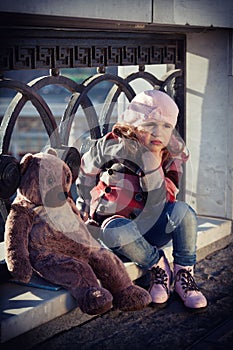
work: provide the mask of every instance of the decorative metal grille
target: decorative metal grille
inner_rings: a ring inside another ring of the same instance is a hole
[[[86,117],[89,126],[90,136],[95,139],[100,137],[108,131],[108,126],[110,122],[114,104],[122,91],[130,102],[136,93],[129,83],[138,79],[143,79],[151,84],[151,88],[156,88],[164,91],[172,80],[183,75],[180,69],[169,71],[162,81],[151,74],[143,71],[142,66],[139,71],[124,78],[112,74],[102,73],[97,74],[80,84],[75,83],[73,80],[59,74],[57,68],[51,71],[52,75],[39,78],[32,81],[27,84],[17,81],[6,79],[0,79],[0,88],[12,89],[18,92],[9,105],[3,117],[0,132],[0,147],[2,155],[9,153],[9,146],[12,134],[16,121],[19,116],[22,109],[28,100],[32,102],[42,120],[46,131],[50,138],[51,146],[57,148],[68,144],[71,127],[77,110],[80,105]],[[48,105],[38,92],[42,88],[51,84],[61,85],[71,92],[71,97],[59,126],[58,126],[54,117]],[[99,116],[97,113],[95,107],[88,96],[88,92],[103,81],[110,81],[114,84],[107,97],[105,107]],[[102,124],[102,131],[100,126]]]
[[[181,113],[180,130],[181,135],[184,130],[182,125],[184,118],[183,114],[184,78],[184,55],[185,39],[183,35],[143,33],[127,33],[96,31],[60,30],[27,28],[16,30],[9,27],[4,36],[0,37],[0,69],[4,75],[5,70],[52,69],[52,76],[25,84],[18,82],[2,80],[0,87],[8,87],[17,91],[16,98],[12,101],[3,118],[1,126],[1,141],[0,145],[2,153],[8,153],[11,134],[17,118],[26,101],[30,100],[37,109],[49,136],[53,135],[52,144],[67,143],[72,122],[77,109],[81,105],[86,116],[92,138],[99,137],[106,132],[111,118],[111,108],[106,108],[101,116],[97,115],[95,108],[87,95],[88,91],[93,87],[104,81],[111,81],[115,85],[106,98],[107,105],[116,102],[122,90],[130,102],[135,93],[129,83],[139,78],[144,79],[150,83],[152,87],[164,90],[170,81],[175,77],[174,96],[180,108]],[[66,127],[61,126],[59,132],[54,132],[57,126],[50,108],[38,93],[41,87],[52,84],[62,85],[74,95],[65,112],[62,121]],[[100,73],[90,78],[82,84],[77,84],[59,75],[58,70],[62,68],[76,68],[78,67],[98,67]],[[171,64],[176,70],[170,72],[168,76],[162,81],[144,71],[146,65],[155,65],[158,64]],[[110,75],[105,73],[105,66],[127,66],[139,66],[138,73],[125,78]],[[103,130],[100,130],[99,122],[101,118]]]
[[[98,45],[89,47],[89,46],[78,45],[70,46],[37,46],[35,47],[14,45],[14,47],[0,48],[0,66],[2,70],[29,69],[38,69],[42,68],[47,69],[58,67],[59,68],[92,67],[109,66],[138,65],[167,64],[177,64],[177,46],[173,45],[131,46],[133,45],[123,46],[102,46]]]
[[[69,136],[76,112],[81,107],[88,123],[91,138],[98,138],[107,132],[112,115],[112,106],[118,100],[119,94],[124,93],[129,102],[135,96],[135,92],[130,83],[138,79],[145,79],[152,87],[172,94],[180,108],[179,129],[180,134],[184,137],[184,88],[185,40],[184,36],[147,33],[127,33],[96,31],[57,31],[50,29],[34,29],[30,28],[17,30],[8,29],[0,38],[0,71],[2,75],[0,82],[0,88],[12,89],[17,93],[10,103],[2,119],[0,131],[0,155],[9,154],[9,147],[14,127],[22,109],[29,100],[36,109],[47,133],[52,147],[59,148],[68,145]],[[57,124],[49,106],[39,93],[41,88],[52,84],[61,85],[69,91],[71,96],[59,126]],[[32,69],[51,69],[51,75],[34,80],[27,84],[14,80],[4,79],[4,72],[10,70],[30,70]],[[98,114],[94,105],[88,96],[88,92],[103,81],[109,81],[114,84],[107,96],[102,113]],[[59,74],[59,68],[76,68],[78,67],[98,67],[99,73],[80,84]],[[145,65],[155,65],[157,64],[170,64],[176,68],[168,72],[167,76],[160,80],[151,74],[145,71]],[[123,78],[116,75],[105,73],[105,66],[128,66],[139,66],[138,72]],[[8,199],[4,198],[0,202],[2,208]]]

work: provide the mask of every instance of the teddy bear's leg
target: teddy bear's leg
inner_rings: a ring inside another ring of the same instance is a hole
[[[109,291],[99,285],[97,278],[92,269],[86,262],[66,256],[59,256],[50,254],[50,255],[45,257],[33,264],[34,269],[44,278],[52,283],[60,285],[71,292],[71,294],[78,300],[78,305],[83,312],[92,315],[100,314],[109,310],[112,306],[113,297]]]
[[[120,309],[124,311],[129,311],[138,310],[142,309],[152,302],[151,297],[149,293],[144,289],[138,286],[134,285],[129,276],[122,261],[113,253],[107,249],[101,248],[92,251],[89,262],[92,268],[96,275],[100,280],[103,287],[110,291],[113,296],[113,306]]]

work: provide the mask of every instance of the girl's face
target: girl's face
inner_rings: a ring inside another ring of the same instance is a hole
[[[144,145],[152,152],[156,152],[160,151],[168,145],[173,129],[172,125],[166,122],[160,121],[155,121],[146,122],[138,126],[137,129],[139,133],[141,139]]]

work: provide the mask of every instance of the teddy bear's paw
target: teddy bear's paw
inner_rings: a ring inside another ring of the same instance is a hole
[[[123,311],[133,311],[140,310],[144,308],[150,304],[152,302],[150,294],[144,289],[140,287],[135,285],[131,285],[122,291],[114,295],[113,305],[114,307]]]
[[[103,288],[99,287],[89,287],[82,296],[81,301],[80,299],[78,300],[80,309],[83,310],[81,311],[90,315],[96,315],[101,314],[111,309],[113,297],[109,291]]]

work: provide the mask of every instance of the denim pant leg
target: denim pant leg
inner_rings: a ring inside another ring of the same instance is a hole
[[[117,255],[126,257],[131,261],[135,263],[143,268],[149,268],[159,261],[160,255],[159,251],[144,239],[144,238],[140,233],[138,229],[136,224],[132,221],[128,219],[124,218],[114,218],[103,228],[100,238],[105,245],[113,251]]]
[[[174,263],[179,264],[183,266],[193,266],[196,262],[196,252],[197,230],[197,222],[196,215],[193,209],[185,202],[178,201],[173,203],[170,202],[166,204],[162,213],[160,217],[153,227],[144,235],[145,239],[152,245],[159,247],[161,247],[166,244],[171,240],[173,245],[173,251]]]
[[[173,210],[170,217],[173,221],[173,217],[176,217],[176,212],[180,212],[179,216],[181,221],[177,228],[172,232],[173,247],[173,251],[174,263],[184,266],[191,266],[195,265],[196,261],[196,253],[197,231],[197,220],[196,215],[193,209],[183,202],[177,202],[178,206],[176,205]]]

